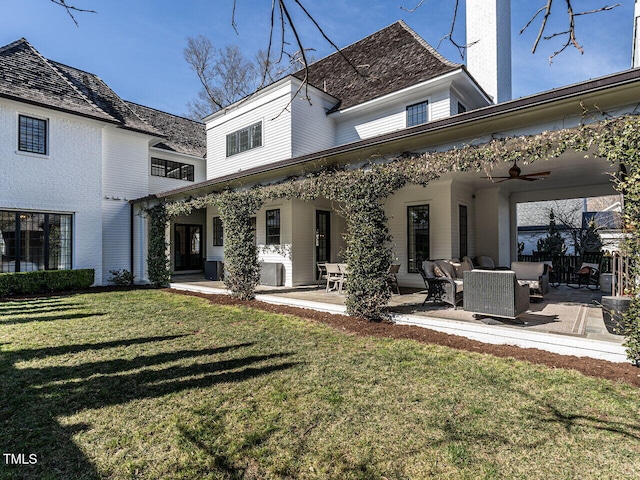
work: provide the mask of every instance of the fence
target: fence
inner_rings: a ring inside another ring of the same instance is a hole
[[[582,256],[576,255],[553,255],[542,252],[537,252],[531,255],[518,255],[518,261],[538,262],[543,261],[551,261],[553,266],[553,273],[550,280],[554,283],[560,283],[564,284],[575,283],[575,274],[580,268],[583,262]],[[601,266],[601,273],[606,273],[611,272],[612,261],[612,257],[603,256]]]

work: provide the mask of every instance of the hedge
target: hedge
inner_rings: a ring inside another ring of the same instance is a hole
[[[0,297],[6,297],[12,295],[43,293],[85,289],[91,286],[94,282],[95,273],[94,269],[80,269],[76,270],[44,270],[28,272],[4,273],[0,274]]]

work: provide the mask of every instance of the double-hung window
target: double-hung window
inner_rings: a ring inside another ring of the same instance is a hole
[[[262,122],[259,122],[227,135],[226,140],[226,155],[227,157],[262,146]]]
[[[272,210],[266,210],[266,245],[276,245],[280,244],[280,209],[274,209]]]
[[[419,272],[418,267],[424,260],[428,260],[430,251],[429,228],[429,205],[407,206],[408,245],[408,272],[415,273]]]
[[[23,115],[19,115],[19,127],[18,150],[24,152],[47,155],[48,142],[47,135],[47,120],[27,116]]]
[[[428,101],[423,102],[408,106],[406,109],[407,121],[406,119],[407,127],[410,127],[426,123],[428,120]]]

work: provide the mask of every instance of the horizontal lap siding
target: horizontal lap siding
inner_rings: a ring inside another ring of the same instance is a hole
[[[423,287],[424,283],[418,273],[408,273],[407,226],[407,206],[429,205],[430,227],[430,255],[431,259],[451,258],[451,227],[450,182],[442,181],[440,182],[433,182],[426,187],[414,185],[404,187],[388,198],[385,204],[385,211],[387,215],[389,228],[392,239],[392,261],[401,264],[398,279],[400,284],[406,286]]]
[[[331,108],[332,104],[313,94],[310,89],[310,100],[303,99],[298,96],[291,104],[292,116],[292,156],[295,157],[329,148],[335,146],[335,126],[333,120],[326,115],[327,110]]]
[[[288,108],[291,97],[291,85],[285,85],[263,98],[249,102],[230,112],[207,123],[207,178],[210,179],[286,159],[291,157],[292,153],[291,138],[291,114]],[[262,121],[262,146],[231,156],[226,158],[226,139],[227,135],[254,124]]]
[[[102,274],[105,284],[111,276],[110,270],[131,269],[131,258],[130,254],[131,234],[130,226],[131,214],[130,206],[127,200],[142,197],[148,194],[149,184],[149,177],[148,160],[149,162],[148,138],[130,132],[108,127],[104,129],[103,166],[103,197],[102,201],[103,217],[103,269]]]

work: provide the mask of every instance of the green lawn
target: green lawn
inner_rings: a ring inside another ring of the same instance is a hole
[[[299,318],[274,315],[257,310],[216,306],[202,299],[165,292],[144,290],[54,297],[0,303],[0,479],[106,478],[183,479],[253,478],[420,479],[429,478],[616,479],[640,477],[640,391],[635,388],[582,376],[577,373],[407,341],[355,337]],[[19,454],[38,463],[14,466]]]

